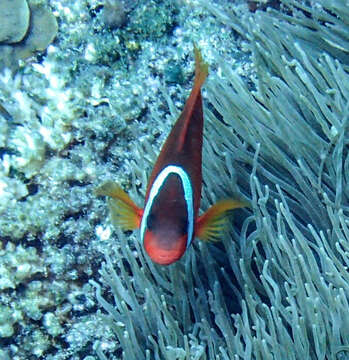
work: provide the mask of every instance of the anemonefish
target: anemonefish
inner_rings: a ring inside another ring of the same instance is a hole
[[[201,88],[208,74],[208,65],[204,62],[198,49],[194,45],[195,61],[195,78],[193,87],[182,112],[172,129],[157,159],[148,182],[145,199],[145,204],[143,209],[137,206],[133,201],[116,183],[108,182],[97,189],[97,195],[104,195],[110,197],[109,204],[113,221],[125,230],[140,229],[140,240],[143,244],[145,251],[154,262],[163,265],[168,265],[180,259],[191,244],[195,237],[208,241],[217,241],[225,223],[225,213],[230,210],[246,206],[246,202],[230,199],[222,200],[211,207],[203,214],[199,216],[202,181],[203,109],[202,105]]]

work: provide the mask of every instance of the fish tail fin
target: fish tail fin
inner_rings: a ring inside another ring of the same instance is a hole
[[[231,199],[226,199],[218,202],[212,206],[202,215],[198,219],[196,223],[195,236],[204,241],[208,241],[213,242],[219,241],[227,222],[226,212],[230,211],[234,209],[245,207],[250,205],[247,203],[242,201]]]
[[[124,230],[132,230],[140,227],[143,210],[136,205],[126,192],[124,192],[120,186],[115,183],[111,182],[107,182],[99,187],[95,190],[96,195],[101,196],[107,196],[110,198],[108,202],[109,208],[110,209],[112,222],[114,226],[120,226]]]
[[[195,64],[195,74],[194,87],[199,87],[200,89],[208,75],[208,64],[204,62],[200,51],[194,43]]]

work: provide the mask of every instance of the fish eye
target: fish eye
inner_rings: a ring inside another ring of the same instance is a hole
[[[155,217],[154,213],[149,213],[148,217],[147,218],[147,228],[148,230],[152,230],[154,226],[155,222]]]

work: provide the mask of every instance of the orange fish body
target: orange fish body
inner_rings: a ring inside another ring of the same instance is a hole
[[[194,85],[180,116],[174,125],[159,155],[149,179],[146,193],[144,210],[139,208],[118,185],[111,183],[105,184],[97,190],[97,194],[111,197],[110,207],[113,219],[125,229],[140,228],[140,238],[147,253],[154,262],[163,265],[168,265],[180,259],[190,245],[195,236],[205,240],[216,240],[224,224],[224,212],[247,205],[242,202],[230,199],[221,201],[214,205],[202,216],[198,216],[201,196],[202,172],[203,114],[201,88],[208,74],[208,65],[204,63],[198,49],[194,47],[196,67]]]

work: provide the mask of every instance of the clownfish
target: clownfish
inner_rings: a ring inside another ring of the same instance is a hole
[[[150,176],[146,192],[144,209],[138,207],[128,195],[116,183],[108,182],[97,189],[97,195],[102,195],[110,197],[109,205],[113,222],[118,224],[124,230],[140,229],[140,238],[146,252],[153,262],[163,265],[168,265],[180,259],[191,244],[195,236],[204,241],[217,241],[225,223],[225,215],[227,211],[246,206],[246,202],[230,199],[222,200],[212,206],[203,214],[199,216],[202,181],[202,160],[203,126],[204,122],[201,92],[201,88],[208,74],[208,65],[203,60],[200,52],[194,45],[195,61],[195,77],[193,87],[182,112],[172,129],[163,146]]]

